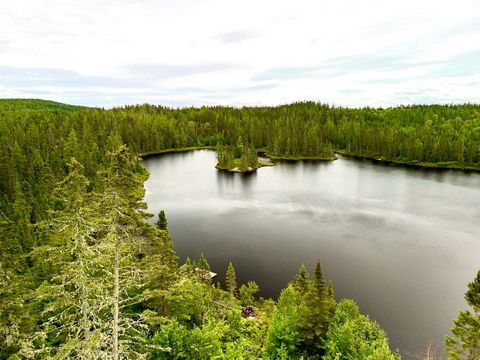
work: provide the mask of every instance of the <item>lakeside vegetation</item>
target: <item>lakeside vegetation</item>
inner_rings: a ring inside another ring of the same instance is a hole
[[[294,279],[276,300],[257,299],[258,287],[253,281],[237,286],[233,264],[229,269],[224,291],[199,275],[197,269],[209,270],[208,261],[203,257],[179,266],[164,213],[156,227],[149,224],[143,201],[143,183],[148,176],[138,160],[138,155],[204,147],[217,148],[219,160],[226,168],[258,165],[257,151],[262,148],[274,158],[332,158],[335,152],[412,164],[425,163],[480,169],[480,107],[475,105],[449,106],[416,106],[387,109],[342,109],[314,103],[301,103],[276,107],[240,108],[212,107],[173,109],[150,105],[130,106],[108,110],[70,107],[37,100],[0,100],[0,260],[0,358],[77,359],[108,358],[205,359],[215,358],[236,359],[398,359],[399,355],[390,350],[386,336],[378,325],[362,314],[352,300],[335,301],[332,284],[325,282],[319,262],[311,275],[303,265]],[[467,299],[473,310],[459,315],[452,338],[447,341],[451,359],[475,359],[479,350],[480,273],[468,288]]]
[[[273,166],[273,163],[259,158],[256,149],[252,146],[242,143],[240,138],[235,146],[225,146],[218,144],[216,148],[217,156],[217,162],[216,169],[234,172],[239,172],[244,173],[253,172],[262,167],[267,166]]]

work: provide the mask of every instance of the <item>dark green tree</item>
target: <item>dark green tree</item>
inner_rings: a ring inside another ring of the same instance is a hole
[[[317,261],[308,291],[304,294],[305,310],[302,317],[301,332],[304,349],[308,354],[316,354],[320,351],[328,329],[329,316],[326,298],[325,283],[320,263],[320,261]]]
[[[166,216],[164,210],[161,210],[158,215],[158,219],[156,223],[158,229],[162,230],[166,230],[167,228],[167,221]]]

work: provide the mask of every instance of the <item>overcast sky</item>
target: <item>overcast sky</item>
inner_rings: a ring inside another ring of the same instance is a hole
[[[388,106],[417,103],[447,103],[480,102],[480,0],[341,0],[325,1],[237,0],[134,0],[15,0],[2,2],[0,14],[0,97],[27,97],[48,99],[70,103],[106,107],[147,102],[172,106],[207,105],[271,105],[303,100],[311,100],[343,106]]]

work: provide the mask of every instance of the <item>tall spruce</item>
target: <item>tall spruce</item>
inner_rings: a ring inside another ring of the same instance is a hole
[[[230,262],[227,268],[225,279],[225,284],[228,291],[232,296],[235,296],[237,292],[237,288],[236,275],[234,267],[232,263]]]
[[[308,291],[310,283],[310,276],[304,264],[302,264],[297,273],[295,277],[294,282],[293,284],[295,289],[303,296]]]
[[[321,350],[323,341],[325,338],[328,328],[328,309],[326,301],[325,283],[320,262],[318,259],[308,289],[304,296],[305,308],[305,312],[302,318],[301,331],[304,349],[308,354],[318,354]]]
[[[140,314],[134,312],[131,308],[143,301],[142,292],[146,283],[145,274],[142,268],[142,260],[149,242],[148,238],[149,226],[147,222],[146,205],[143,200],[143,182],[147,175],[141,171],[136,158],[132,156],[126,146],[121,146],[108,154],[108,161],[106,170],[101,173],[103,181],[99,203],[100,213],[104,215],[101,222],[104,239],[103,248],[104,257],[112,272],[107,284],[111,286],[113,299],[111,305],[113,318],[111,331],[112,335],[109,344],[112,349],[113,359],[136,357],[145,353],[144,343],[147,326],[142,320]]]
[[[161,210],[158,215],[158,219],[156,223],[158,229],[163,230],[167,230],[167,221],[166,216],[164,210]]]
[[[72,158],[69,164],[69,173],[64,180],[60,182],[54,192],[57,208],[52,214],[51,220],[39,225],[47,227],[54,235],[50,243],[38,247],[29,255],[36,261],[49,260],[55,269],[54,276],[36,289],[33,298],[41,310],[37,328],[28,339],[22,343],[20,353],[24,356],[49,356],[60,359],[74,357],[80,359],[103,358],[112,354],[104,345],[110,338],[110,326],[111,316],[109,312],[112,297],[103,282],[110,272],[103,262],[102,241],[97,238],[98,227],[96,202],[92,200],[92,196],[87,190],[89,182],[83,175],[83,166]]]

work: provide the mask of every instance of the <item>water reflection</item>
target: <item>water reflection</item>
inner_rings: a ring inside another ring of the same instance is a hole
[[[263,296],[275,296],[293,277],[302,262],[311,267],[320,257],[328,279],[334,280],[336,297],[354,297],[361,308],[386,329],[394,347],[401,348],[405,359],[413,358],[407,354],[420,354],[429,340],[441,343],[459,309],[465,306],[463,296],[466,286],[480,267],[480,174],[451,171],[415,169],[390,165],[383,166],[368,160],[340,158],[333,162],[306,161],[300,162],[280,162],[274,167],[261,168],[255,174],[233,174],[215,170],[215,153],[210,151],[194,151],[146,159],[144,163],[152,175],[146,183],[148,210],[156,215],[160,209],[165,209],[177,252],[182,260],[189,256],[194,259],[203,251],[214,270],[222,275],[230,260],[235,264],[239,281],[255,280],[259,283]]]

